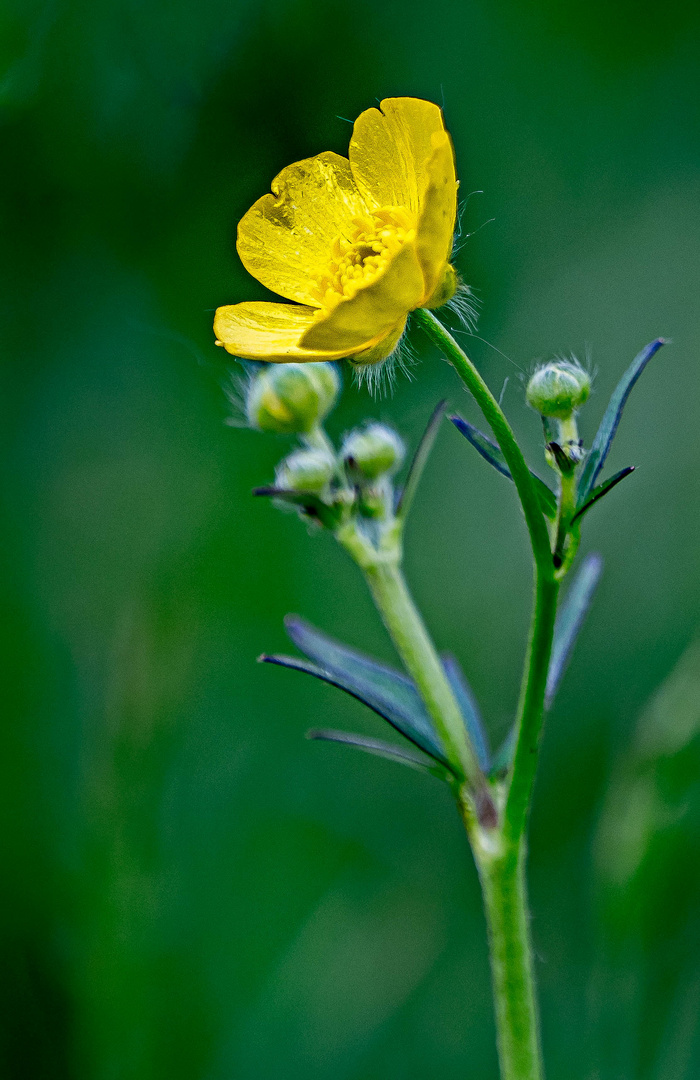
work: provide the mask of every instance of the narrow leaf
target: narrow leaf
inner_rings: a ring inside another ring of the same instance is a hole
[[[480,454],[488,462],[501,474],[512,480],[512,475],[499,446],[487,436],[457,414],[449,417],[456,428],[461,432]],[[530,470],[535,486],[540,508],[547,518],[554,519],[557,513],[557,501],[555,493],[548,486],[534,471]]]
[[[621,379],[612,395],[585,462],[578,484],[578,504],[581,508],[587,500],[606,459],[620,420],[626,402],[633,387],[649,361],[665,343],[664,339],[659,338],[647,345],[636,357]]]
[[[352,733],[331,729],[312,729],[307,734],[307,738],[314,740],[321,740],[339,743],[359,749],[376,756],[402,764],[417,770],[434,776],[446,782],[450,782],[451,774],[443,766],[410,750],[390,744],[380,740]]]
[[[635,468],[634,466],[628,466],[617,473],[602,484],[592,490],[587,500],[574,515],[571,521],[572,524],[584,514],[595,503],[602,498],[622,480],[633,472]]]
[[[418,486],[427,462],[435,442],[447,403],[445,399],[438,403],[432,414],[416,450],[410,466],[404,486],[398,496],[395,513],[397,517],[406,517],[411,507]]]
[[[253,495],[274,498],[297,507],[305,512],[309,517],[316,518],[328,527],[332,527],[337,522],[338,512],[334,507],[329,506],[313,493],[297,492],[276,488],[272,486],[253,488]]]
[[[591,554],[585,559],[570,586],[556,622],[545,695],[545,708],[549,708],[553,701],[576,639],[590,604],[602,570],[602,558],[596,554]]]
[[[490,776],[495,777],[505,772],[512,766],[517,740],[517,730],[515,724],[510,730],[499,748],[494,755],[491,765]]]
[[[425,707],[412,681],[402,673],[360,653],[328,637],[297,617],[288,615],[285,624],[289,635],[295,645],[316,664],[310,665],[292,658],[265,657],[269,662],[279,663],[305,671],[344,690],[365,703],[422,750],[447,765],[447,760],[443,747]]]
[[[441,659],[447,677],[460,709],[467,734],[475,752],[479,766],[484,773],[488,773],[490,766],[490,753],[488,741],[476,699],[456,658],[450,655],[444,655]]]

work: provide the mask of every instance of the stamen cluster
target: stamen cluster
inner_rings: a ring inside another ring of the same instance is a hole
[[[351,298],[362,288],[374,281],[403,246],[415,237],[415,224],[409,211],[404,208],[391,206],[378,209],[369,215],[352,219],[353,230],[350,236],[338,236],[333,244],[328,272],[320,279],[317,293],[323,315],[327,315],[342,299]]]

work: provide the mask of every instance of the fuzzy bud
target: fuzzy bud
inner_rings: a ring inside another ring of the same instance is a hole
[[[303,449],[293,453],[281,461],[276,471],[276,487],[285,490],[320,495],[326,488],[333,476],[336,466],[336,462],[330,453],[322,449]]]
[[[554,360],[538,368],[529,381],[526,392],[528,403],[543,416],[563,420],[568,419],[587,399],[590,393],[591,381],[587,372],[576,363],[571,361]]]
[[[392,474],[400,467],[405,455],[405,449],[402,441],[396,432],[380,423],[371,423],[366,428],[353,430],[345,439],[340,453],[347,472],[352,478],[373,481],[383,476]]]
[[[271,364],[257,373],[249,385],[246,401],[246,413],[249,424],[256,429],[284,434],[304,434],[313,430],[324,418],[334,405],[340,388],[340,380],[334,365],[327,363]]]

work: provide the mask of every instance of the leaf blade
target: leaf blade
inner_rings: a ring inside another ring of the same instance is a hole
[[[365,736],[333,729],[313,729],[306,733],[308,739],[333,742],[353,747],[368,753],[412,768],[423,773],[431,775],[448,783],[452,780],[452,774],[445,768],[431,759],[422,757],[418,754],[404,748],[395,746],[380,740]]]
[[[590,554],[581,565],[568,591],[555,625],[554,638],[547,679],[545,695],[545,709],[549,709],[554,699],[580,629],[591,602],[602,571],[603,561],[598,554]]]
[[[578,486],[578,503],[581,507],[588,499],[606,459],[619,424],[623,410],[632,389],[650,360],[666,342],[659,337],[647,345],[634,359],[618,383],[611,397],[583,467]]]
[[[460,709],[467,734],[475,753],[479,765],[483,773],[488,774],[490,767],[490,751],[488,740],[475,696],[456,658],[448,654],[441,657],[444,670]]]
[[[606,495],[622,480],[629,475],[635,470],[635,466],[629,466],[622,469],[602,484],[592,490],[587,500],[576,512],[571,520],[571,525],[580,518],[598,501]]]
[[[439,428],[447,407],[447,402],[444,398],[436,406],[430,418],[418,445],[409,468],[405,483],[397,499],[395,511],[396,516],[405,519],[409,512],[424,470],[438,434]]]
[[[449,417],[450,421],[471,444],[483,458],[487,461],[500,473],[512,481],[512,476],[499,445],[487,436],[461,417],[456,414]],[[557,512],[557,500],[555,494],[541,477],[532,470],[529,470],[535,484],[536,494],[542,511],[549,519],[555,519]]]
[[[325,635],[305,621],[295,616],[289,616],[284,620],[288,634],[295,645],[318,666],[318,670],[310,673],[345,690],[366,704],[385,719],[397,730],[426,753],[447,765],[448,760],[438,734],[412,681],[402,673],[367,656]],[[291,658],[283,658],[293,662],[283,665],[299,667],[300,662]]]

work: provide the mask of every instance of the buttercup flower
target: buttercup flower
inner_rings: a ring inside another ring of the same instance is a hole
[[[286,167],[272,182],[272,193],[260,198],[239,222],[237,248],[245,268],[264,285],[294,303],[246,302],[217,309],[214,327],[218,344],[237,357],[277,363],[334,360],[349,356],[357,364],[371,364],[383,360],[398,346],[409,312],[419,307],[436,307],[450,300],[457,287],[457,276],[449,261],[455,224],[457,187],[453,149],[439,108],[431,102],[411,98],[391,98],[362,113],[354,124],[348,159],[329,151]]]

